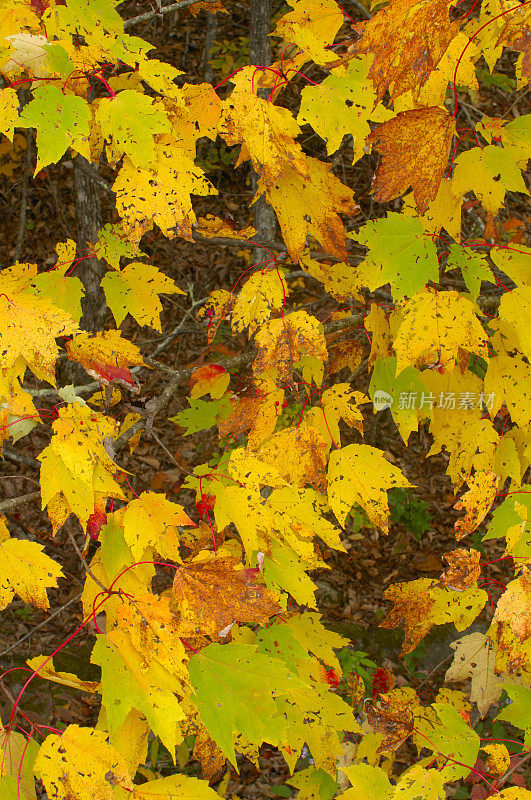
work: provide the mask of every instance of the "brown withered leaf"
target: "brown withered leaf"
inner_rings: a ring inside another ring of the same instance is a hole
[[[367,142],[372,143],[382,156],[382,160],[378,166],[373,181],[374,198],[381,203],[403,195],[411,185],[413,191],[418,213],[423,215],[431,201],[435,198],[448,161],[452,139],[455,131],[456,122],[448,113],[446,109],[433,106],[405,111],[378,126],[367,138]]]
[[[382,753],[389,750],[395,750],[413,733],[414,723],[413,712],[408,703],[407,699],[399,696],[387,695],[380,695],[377,700],[367,699],[364,704],[364,708],[368,723],[374,730],[383,734],[383,740],[376,753]]]
[[[304,310],[298,310],[279,319],[274,319],[263,325],[257,334],[255,340],[258,351],[254,364],[254,375],[270,379],[275,378],[283,382],[290,382],[293,369],[305,355],[321,362],[328,360],[328,355],[321,323],[315,318],[308,315]]]
[[[390,629],[399,626],[404,628],[405,634],[404,644],[401,653],[402,655],[411,652],[427,634],[433,626],[433,622],[430,618],[430,610],[435,602],[428,592],[433,585],[433,581],[427,578],[422,578],[415,581],[399,583],[391,586],[385,591],[385,598],[395,603],[394,607],[380,624],[382,628]]]
[[[249,432],[248,447],[253,450],[260,446],[274,431],[283,406],[284,396],[283,389],[278,388],[272,383],[266,381],[256,382],[255,396],[241,396],[231,398],[232,411],[227,418],[221,420],[218,426],[220,437],[235,436],[241,433]]]
[[[187,562],[176,569],[173,585],[173,596],[171,600],[171,611],[179,615],[178,629],[181,636],[202,635],[216,637],[232,623],[264,623],[281,610],[273,595],[265,586],[255,583],[256,574],[253,570],[235,569],[238,560],[231,556],[211,554],[209,558]]]
[[[192,754],[194,759],[200,762],[203,776],[206,780],[210,781],[220,773],[225,763],[225,757],[221,750],[211,738],[204,727],[201,726],[197,734]]]
[[[391,100],[409,90],[423,86],[431,73],[437,66],[451,41],[457,33],[460,25],[459,21],[450,22],[449,13],[450,0],[433,0],[429,3],[422,0],[393,0],[367,22],[358,23],[355,27],[356,32],[361,34],[361,39],[349,49],[356,54],[374,53],[375,57],[368,74],[373,81],[379,100],[383,96],[389,87]]]
[[[343,368],[348,367],[353,373],[359,366],[363,358],[364,346],[359,340],[346,340],[327,344],[331,356],[328,368],[328,374],[334,374],[338,372]]]
[[[442,574],[440,585],[446,588],[463,591],[475,585],[481,574],[481,568],[479,564],[481,556],[480,552],[476,550],[468,550],[461,548],[444,554],[443,559],[448,563],[448,569]]]

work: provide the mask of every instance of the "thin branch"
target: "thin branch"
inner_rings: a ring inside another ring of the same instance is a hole
[[[44,627],[53,619],[58,616],[67,608],[71,605],[80,600],[82,593],[80,593],[74,597],[53,612],[44,620],[40,623],[36,625],[26,634],[11,646],[0,653],[0,658],[17,648],[25,641],[31,638],[36,632]]]
[[[38,491],[6,500],[0,503],[0,513],[10,510],[17,507],[17,506],[30,503],[40,498],[42,494]]]
[[[14,261],[19,261],[22,249],[26,226],[26,218],[29,182],[31,167],[32,152],[33,132],[33,128],[28,128],[26,132],[26,162],[23,181],[21,205],[18,233],[13,257]]]
[[[371,13],[357,0],[350,0],[350,3],[358,9],[367,20],[370,20],[372,17]]]
[[[29,466],[36,469],[40,469],[40,462],[33,458],[24,454],[20,453],[16,450],[8,445],[4,444],[2,452],[5,458],[11,461]]]
[[[170,5],[163,7],[159,10],[147,12],[124,21],[124,31],[134,25],[151,20],[157,17],[160,17],[172,11],[176,11],[185,8],[198,2],[198,0],[180,0],[180,2],[173,3]],[[216,2],[216,0],[203,0],[203,2],[210,3]]]
[[[497,783],[497,788],[501,788],[513,772],[514,772],[518,769],[526,762],[531,758],[531,751],[526,754],[520,760],[510,767],[505,774],[501,777]]]
[[[176,466],[180,468],[180,466],[172,454],[166,446],[158,436],[152,428],[150,434],[155,440],[171,462]]]
[[[77,544],[73,535],[69,530],[67,532],[68,537],[78,556],[81,561],[84,568],[86,572],[94,581],[105,593],[109,592],[108,588],[103,585],[98,578],[94,575],[86,561],[82,552]]]

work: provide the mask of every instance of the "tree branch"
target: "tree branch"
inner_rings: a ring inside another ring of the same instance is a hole
[[[27,504],[35,500],[39,499],[41,495],[40,491],[38,491],[6,500],[0,503],[0,513],[7,511],[20,505]]]
[[[13,650],[19,647],[25,641],[33,636],[35,632],[46,626],[50,621],[62,613],[67,608],[74,603],[80,600],[82,593],[80,593],[72,598],[51,614],[44,620],[40,623],[36,625],[26,634],[11,646],[0,653],[0,658],[1,658]]]
[[[199,0],[182,0],[163,7],[159,10],[147,12],[124,21],[124,31],[134,25],[148,21],[154,18],[159,17],[175,10],[180,10],[196,3]],[[203,0],[203,2],[210,3],[216,2],[216,0]]]

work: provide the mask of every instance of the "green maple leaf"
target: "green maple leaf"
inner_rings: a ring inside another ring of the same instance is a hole
[[[301,104],[297,120],[300,124],[309,123],[318,135],[326,141],[328,154],[336,153],[346,133],[353,136],[354,151],[353,163],[363,157],[365,140],[370,132],[368,121],[383,122],[392,117],[394,113],[387,110],[380,104],[375,108],[377,98],[371,81],[367,80],[367,61],[364,57],[351,60],[345,67],[336,68],[322,83],[316,86],[306,86],[301,93]]]
[[[184,715],[175,695],[181,687],[179,680],[157,664],[152,663],[149,669],[142,670],[139,656],[135,661],[133,652],[129,653],[129,663],[115,645],[109,641],[102,635],[98,635],[92,653],[91,662],[100,666],[102,670],[100,689],[103,703],[107,712],[107,722],[111,732],[116,730],[124,721],[131,709],[135,708],[145,715],[152,731],[158,736],[172,754],[177,743],[176,732],[176,721],[183,719]]]
[[[481,253],[475,252],[470,248],[463,247],[456,244],[451,244],[446,266],[446,271],[458,268],[460,269],[467,288],[475,300],[479,294],[482,281],[486,281],[491,283],[495,283],[493,275],[486,261],[485,257]]]
[[[94,245],[94,251],[98,259],[104,259],[113,269],[118,270],[120,265],[120,258],[123,257],[133,258],[139,255],[143,255],[142,251],[128,239],[126,233],[120,224],[114,223],[108,223],[98,231],[98,240]]]
[[[357,275],[360,285],[366,285],[371,292],[387,283],[391,283],[391,290],[394,300],[413,296],[425,286],[428,281],[438,281],[439,271],[436,248],[432,240],[427,237],[420,219],[404,217],[402,214],[391,212],[387,217],[369,221],[356,233],[348,233],[348,237],[369,248],[366,258],[357,268]]]
[[[178,413],[174,416],[169,418],[169,420],[178,424],[182,427],[186,428],[184,434],[187,435],[211,428],[229,415],[232,409],[229,397],[225,395],[216,400],[206,401],[198,399],[189,398],[190,408]]]
[[[285,730],[285,721],[278,715],[275,697],[279,694],[289,694],[291,686],[297,679],[282,662],[258,652],[256,646],[241,644],[210,644],[189,660],[188,669],[195,694],[193,700],[210,735],[233,765],[237,766],[233,740],[233,732],[240,732],[258,746],[264,741],[274,744],[279,742]]]
[[[63,264],[49,271],[38,274],[30,285],[38,295],[42,295],[52,300],[55,305],[65,311],[79,324],[82,314],[81,301],[85,291],[82,282],[76,277],[69,277],[65,274],[70,268],[70,264]]]
[[[37,87],[34,91],[34,99],[25,106],[20,115],[20,122],[24,127],[35,127],[38,153],[35,174],[45,167],[60,160],[70,145],[87,157],[90,157],[88,145],[90,109],[88,104],[83,98],[73,95],[63,94],[60,88],[48,82],[46,85]]]
[[[449,703],[436,702],[432,706],[439,718],[440,724],[430,728],[429,735],[430,742],[423,740],[423,746],[436,752],[442,753],[457,763],[449,763],[444,767],[443,772],[445,780],[458,780],[467,776],[470,772],[469,764],[475,764],[479,752],[480,742],[479,736],[461,716],[457,708]]]
[[[388,400],[391,413],[403,440],[407,444],[410,434],[418,429],[419,419],[428,414],[427,409],[422,415],[417,403],[404,403],[400,402],[401,395],[415,395],[415,399],[421,400],[423,393],[428,397],[429,393],[421,378],[421,373],[415,368],[410,366],[403,369],[397,377],[396,374],[397,358],[393,356],[385,359],[381,358],[376,361],[369,388],[369,393],[374,405],[374,410],[378,411],[384,407],[380,404]]]
[[[495,719],[505,721],[526,732],[526,741],[524,745],[527,749],[530,746],[531,722],[529,711],[531,707],[531,689],[520,684],[502,683],[503,688],[507,693],[512,702],[497,715]]]
[[[155,159],[154,136],[169,131],[171,127],[169,120],[163,112],[155,106],[152,98],[137,91],[126,89],[113,97],[100,99],[96,112],[96,118],[100,125],[104,136],[111,144],[111,159],[116,162],[123,154],[127,155],[137,168],[151,164]]]

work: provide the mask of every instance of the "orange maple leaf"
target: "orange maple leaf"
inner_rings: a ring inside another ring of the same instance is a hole
[[[367,138],[367,142],[372,143],[382,155],[382,159],[376,171],[373,181],[374,198],[379,202],[384,202],[402,195],[411,185],[419,214],[423,214],[431,201],[435,198],[447,163],[456,122],[445,109],[434,106],[406,111],[379,125]]]
[[[459,21],[449,22],[449,0],[434,0],[430,2],[415,0],[393,0],[368,21],[359,23],[355,26],[356,32],[361,33],[361,39],[350,48],[351,52],[374,54],[374,60],[368,74],[373,81],[379,101],[389,87],[391,100],[409,90],[423,86],[431,73],[437,66],[459,28]]]

